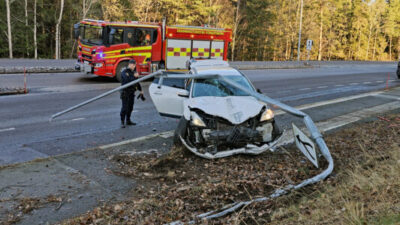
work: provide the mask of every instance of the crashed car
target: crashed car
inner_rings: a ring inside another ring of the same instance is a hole
[[[245,92],[228,84],[224,81],[214,77],[197,79],[177,79],[167,78],[163,80],[162,85],[159,84],[159,80],[155,79],[149,88],[150,95],[159,113],[163,116],[181,118],[175,131],[174,140],[175,144],[181,143],[194,153],[207,158],[211,158],[217,154],[223,157],[234,154],[242,153],[259,154],[273,147],[282,133],[275,122],[273,110],[265,103],[259,101]],[[235,82],[252,91],[257,91],[246,76],[223,61],[217,62],[213,60],[204,60],[190,64],[190,74],[197,75],[220,75]]]

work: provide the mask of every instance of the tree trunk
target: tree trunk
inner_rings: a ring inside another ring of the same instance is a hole
[[[301,39],[302,27],[302,23],[303,7],[303,0],[299,0],[301,1],[300,12],[300,17],[299,28],[299,32],[298,45],[297,60],[300,61],[301,55]]]
[[[27,0],[25,0],[25,25],[28,26],[28,15],[27,4],[28,6]]]
[[[365,59],[368,60],[369,54],[370,45],[370,41],[372,33],[372,20],[371,22],[369,31],[368,40],[367,48],[366,57]]]
[[[234,26],[233,33],[232,48],[231,61],[234,61],[235,53],[236,41],[237,41],[236,39],[237,31],[239,20],[239,14],[240,4],[240,0],[238,0],[237,3],[236,13],[235,17],[235,21]]]
[[[323,30],[323,0],[321,0],[320,3],[320,25],[319,42],[318,59],[318,61],[321,61],[322,59],[322,46]]]
[[[7,33],[9,48],[9,58],[11,59],[13,58],[13,54],[12,37],[11,26],[10,9],[10,2],[9,0],[5,0],[6,4],[7,17],[7,21],[8,33]]]
[[[37,18],[36,20],[37,14],[37,0],[34,0],[34,58],[37,59]]]
[[[373,55],[372,60],[375,60],[376,48],[377,35],[378,29],[376,29],[375,32],[374,40],[374,44]]]
[[[60,59],[60,27],[61,22],[63,13],[64,4],[64,0],[61,0],[61,6],[60,11],[59,18],[56,25],[56,29],[55,46],[55,51],[56,59]]]
[[[25,0],[25,27],[26,25],[25,34],[25,40],[26,48],[25,46],[26,54],[29,58],[29,42],[28,37],[29,33],[28,22],[28,12],[27,7],[28,5],[27,0]]]
[[[391,62],[392,58],[392,36],[388,37],[390,38],[389,49],[389,59]]]
[[[82,19],[85,19],[86,13],[86,0],[82,0]]]

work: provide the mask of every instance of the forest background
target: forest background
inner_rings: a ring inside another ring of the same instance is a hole
[[[0,58],[75,58],[77,45],[73,35],[73,25],[85,18],[119,21],[132,20],[151,22],[161,22],[164,16],[167,20],[167,25],[208,25],[214,27],[231,28],[233,32],[233,41],[230,45],[228,56],[230,60],[245,61],[266,61],[297,60],[297,49],[301,10],[303,1],[301,49],[300,60],[307,60],[306,42],[309,38],[315,42],[310,54],[310,60],[377,60],[381,61],[396,60],[400,59],[400,0],[5,0],[0,0]]]

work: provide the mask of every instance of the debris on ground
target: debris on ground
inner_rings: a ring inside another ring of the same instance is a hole
[[[162,155],[152,154],[141,155],[131,154],[117,154],[109,159],[118,165],[118,169],[112,168],[113,173],[137,180],[138,185],[132,192],[133,197],[117,204],[106,203],[83,215],[63,222],[63,224],[162,224],[178,220],[184,221],[193,220],[195,215],[217,209],[231,203],[269,195],[274,190],[290,184],[296,184],[321,172],[328,164],[322,159],[318,170],[292,145],[279,148],[275,153],[266,153],[256,156],[241,155],[212,161],[200,158],[181,148],[173,148],[170,153]],[[400,150],[400,118],[398,114],[383,116],[372,122],[356,124],[328,135],[324,138],[335,160],[335,170],[326,180],[274,200],[252,204],[226,217],[206,222],[210,224],[263,224],[268,223],[307,224],[311,221],[316,224],[329,223],[340,224],[357,223],[357,217],[361,221],[372,221],[379,215],[399,215],[400,177],[395,181],[385,176],[393,175],[400,163],[400,154],[393,154]],[[376,186],[366,186],[368,180],[354,184],[357,176],[366,178],[367,174],[371,175],[382,182]],[[353,195],[357,198],[372,196],[364,205],[345,195]],[[381,206],[387,200],[393,207]],[[378,175],[381,171],[392,171],[392,173]],[[323,214],[318,208],[322,208],[331,214]],[[389,201],[390,196],[398,196]],[[382,208],[374,208],[377,204]],[[396,167],[390,167],[394,162]],[[336,193],[336,198],[330,198]],[[388,186],[382,189],[383,184]],[[386,195],[381,195],[382,190]],[[386,166],[384,170],[380,166]],[[350,189],[349,184],[353,185]]]
[[[44,198],[34,197],[18,197],[14,199],[0,199],[0,201],[8,201],[17,200],[17,204],[8,214],[7,218],[0,218],[0,224],[14,224],[20,221],[23,216],[26,215],[30,213],[34,210],[41,208],[47,204],[54,203],[59,203],[59,204],[58,208],[63,201],[63,197],[53,195],[49,195]],[[56,207],[55,210],[59,210]]]

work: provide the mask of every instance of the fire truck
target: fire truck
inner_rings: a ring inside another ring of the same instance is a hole
[[[166,26],[165,21],[161,23],[152,23],[132,21],[120,22],[110,22],[98,20],[85,19],[74,25],[74,33],[75,37],[78,41],[78,48],[77,52],[78,58],[75,69],[101,76],[114,77],[120,81],[121,77],[121,71],[127,66],[130,59],[135,59],[137,63],[137,70],[139,75],[143,76],[159,69],[174,70],[185,70],[187,62],[192,59],[218,59],[227,60],[227,53],[228,45],[232,40],[232,33],[231,29],[216,28],[196,26]]]

